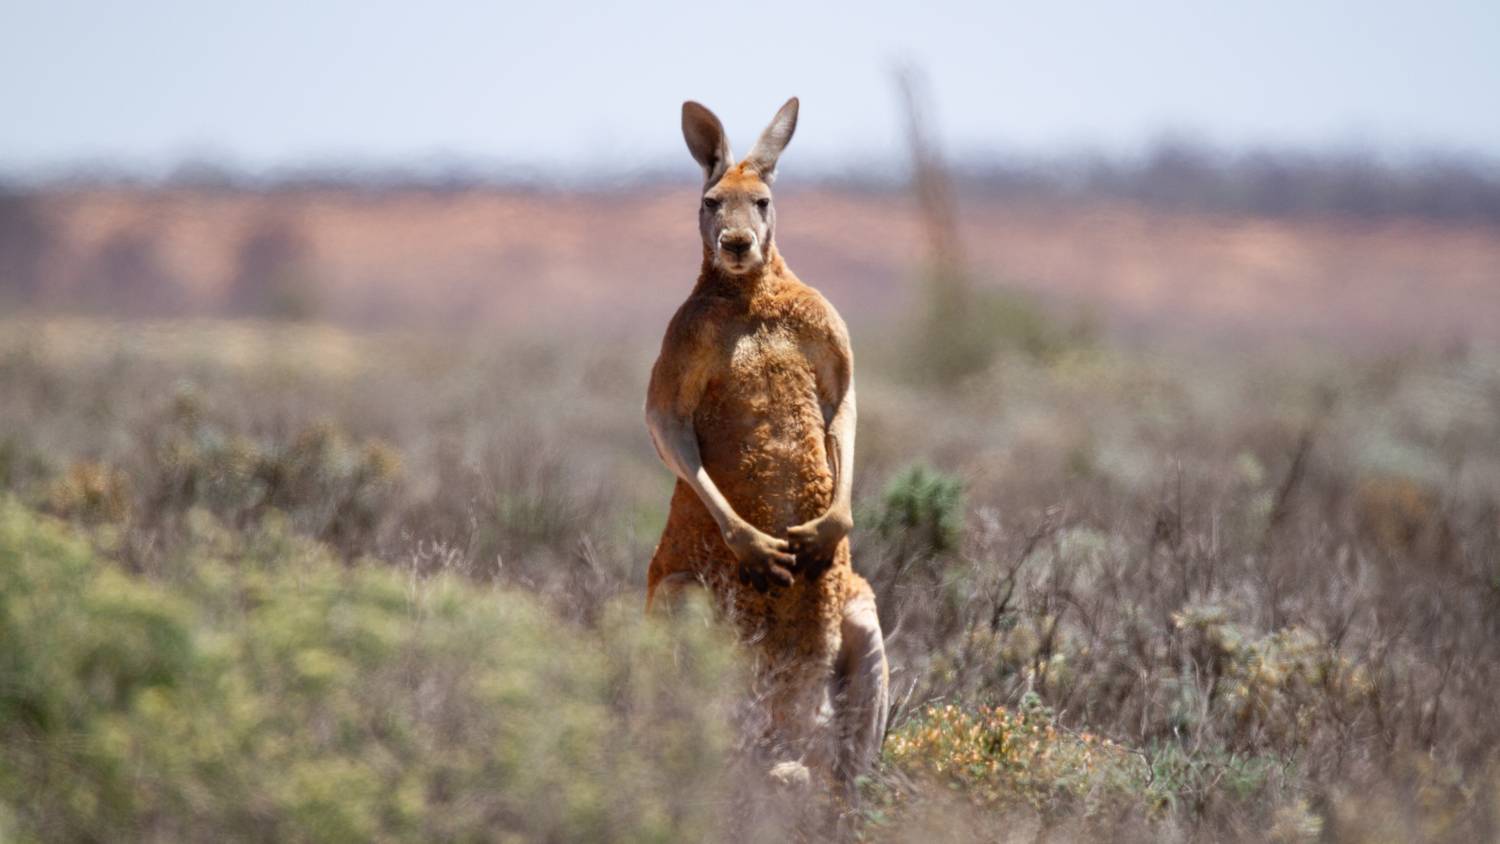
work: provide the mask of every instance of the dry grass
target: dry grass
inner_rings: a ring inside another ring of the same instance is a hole
[[[1096,344],[1033,357],[1013,353],[944,392],[908,380],[899,355],[863,349],[855,564],[877,586],[899,700],[885,766],[866,786],[863,809],[843,820],[846,833],[881,839],[1048,836],[1196,840],[1494,839],[1500,819],[1500,724],[1493,716],[1500,638],[1500,360],[1484,348],[1368,360],[1293,354],[1249,362],[1205,353],[1166,355]],[[0,329],[0,487],[26,506],[72,520],[106,557],[169,587],[192,565],[205,514],[234,536],[277,523],[347,563],[384,561],[415,578],[438,570],[533,595],[565,624],[592,631],[610,623],[613,602],[638,600],[671,485],[645,435],[638,411],[655,338],[474,338],[347,334],[313,326],[10,322]]]

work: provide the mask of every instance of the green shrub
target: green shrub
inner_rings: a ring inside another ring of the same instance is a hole
[[[872,522],[882,537],[899,544],[909,552],[945,553],[957,548],[963,525],[963,484],[958,478],[917,464],[901,472],[888,483]]]
[[[572,627],[521,593],[485,589],[446,575],[422,580],[382,565],[342,566],[323,545],[287,534],[286,519],[267,519],[248,535],[225,529],[204,511],[196,511],[192,564],[178,567],[169,585],[133,578],[102,562],[60,525],[0,500],[0,796],[0,819],[17,838],[47,840],[437,840],[700,840],[713,837],[729,738],[722,695],[735,659],[718,630],[691,612],[670,627],[641,620],[638,603],[611,612],[597,631]]]

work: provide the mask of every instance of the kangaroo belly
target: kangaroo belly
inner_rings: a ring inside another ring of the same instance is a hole
[[[813,368],[791,340],[772,335],[747,334],[735,344],[727,368],[709,384],[695,419],[701,457],[708,472],[738,514],[762,530],[779,536],[786,528],[821,515],[832,501],[833,482],[826,451],[826,426]]]

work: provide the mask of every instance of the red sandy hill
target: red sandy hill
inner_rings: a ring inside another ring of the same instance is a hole
[[[38,270],[41,303],[63,306],[92,297],[89,288],[110,278],[109,247],[125,239],[146,255],[150,279],[171,286],[174,307],[196,313],[230,308],[236,285],[263,283],[254,273],[277,273],[276,261],[296,260],[295,283],[312,286],[323,314],[348,321],[465,322],[541,326],[566,319],[625,324],[637,316],[659,325],[692,284],[699,258],[692,190],[648,188],[641,191],[595,194],[479,190],[459,191],[308,189],[276,191],[98,189],[48,193],[37,203],[52,243]],[[1131,327],[1179,326],[1263,335],[1325,335],[1399,342],[1500,335],[1500,232],[1488,227],[1415,221],[1283,220],[1179,214],[1106,204],[1041,205],[971,200],[962,208],[964,247],[982,277]],[[888,316],[902,305],[922,260],[923,244],[913,205],[902,196],[788,189],[781,197],[779,241],[795,272],[822,290],[853,320]],[[283,243],[280,251],[258,265],[248,244]]]

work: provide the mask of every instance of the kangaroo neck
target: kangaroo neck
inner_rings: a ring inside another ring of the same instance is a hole
[[[767,290],[786,275],[786,264],[773,243],[768,245],[766,260],[755,270],[749,273],[734,275],[725,272],[714,263],[712,250],[706,245],[703,250],[703,258],[695,292],[704,293],[731,299],[749,301]]]

